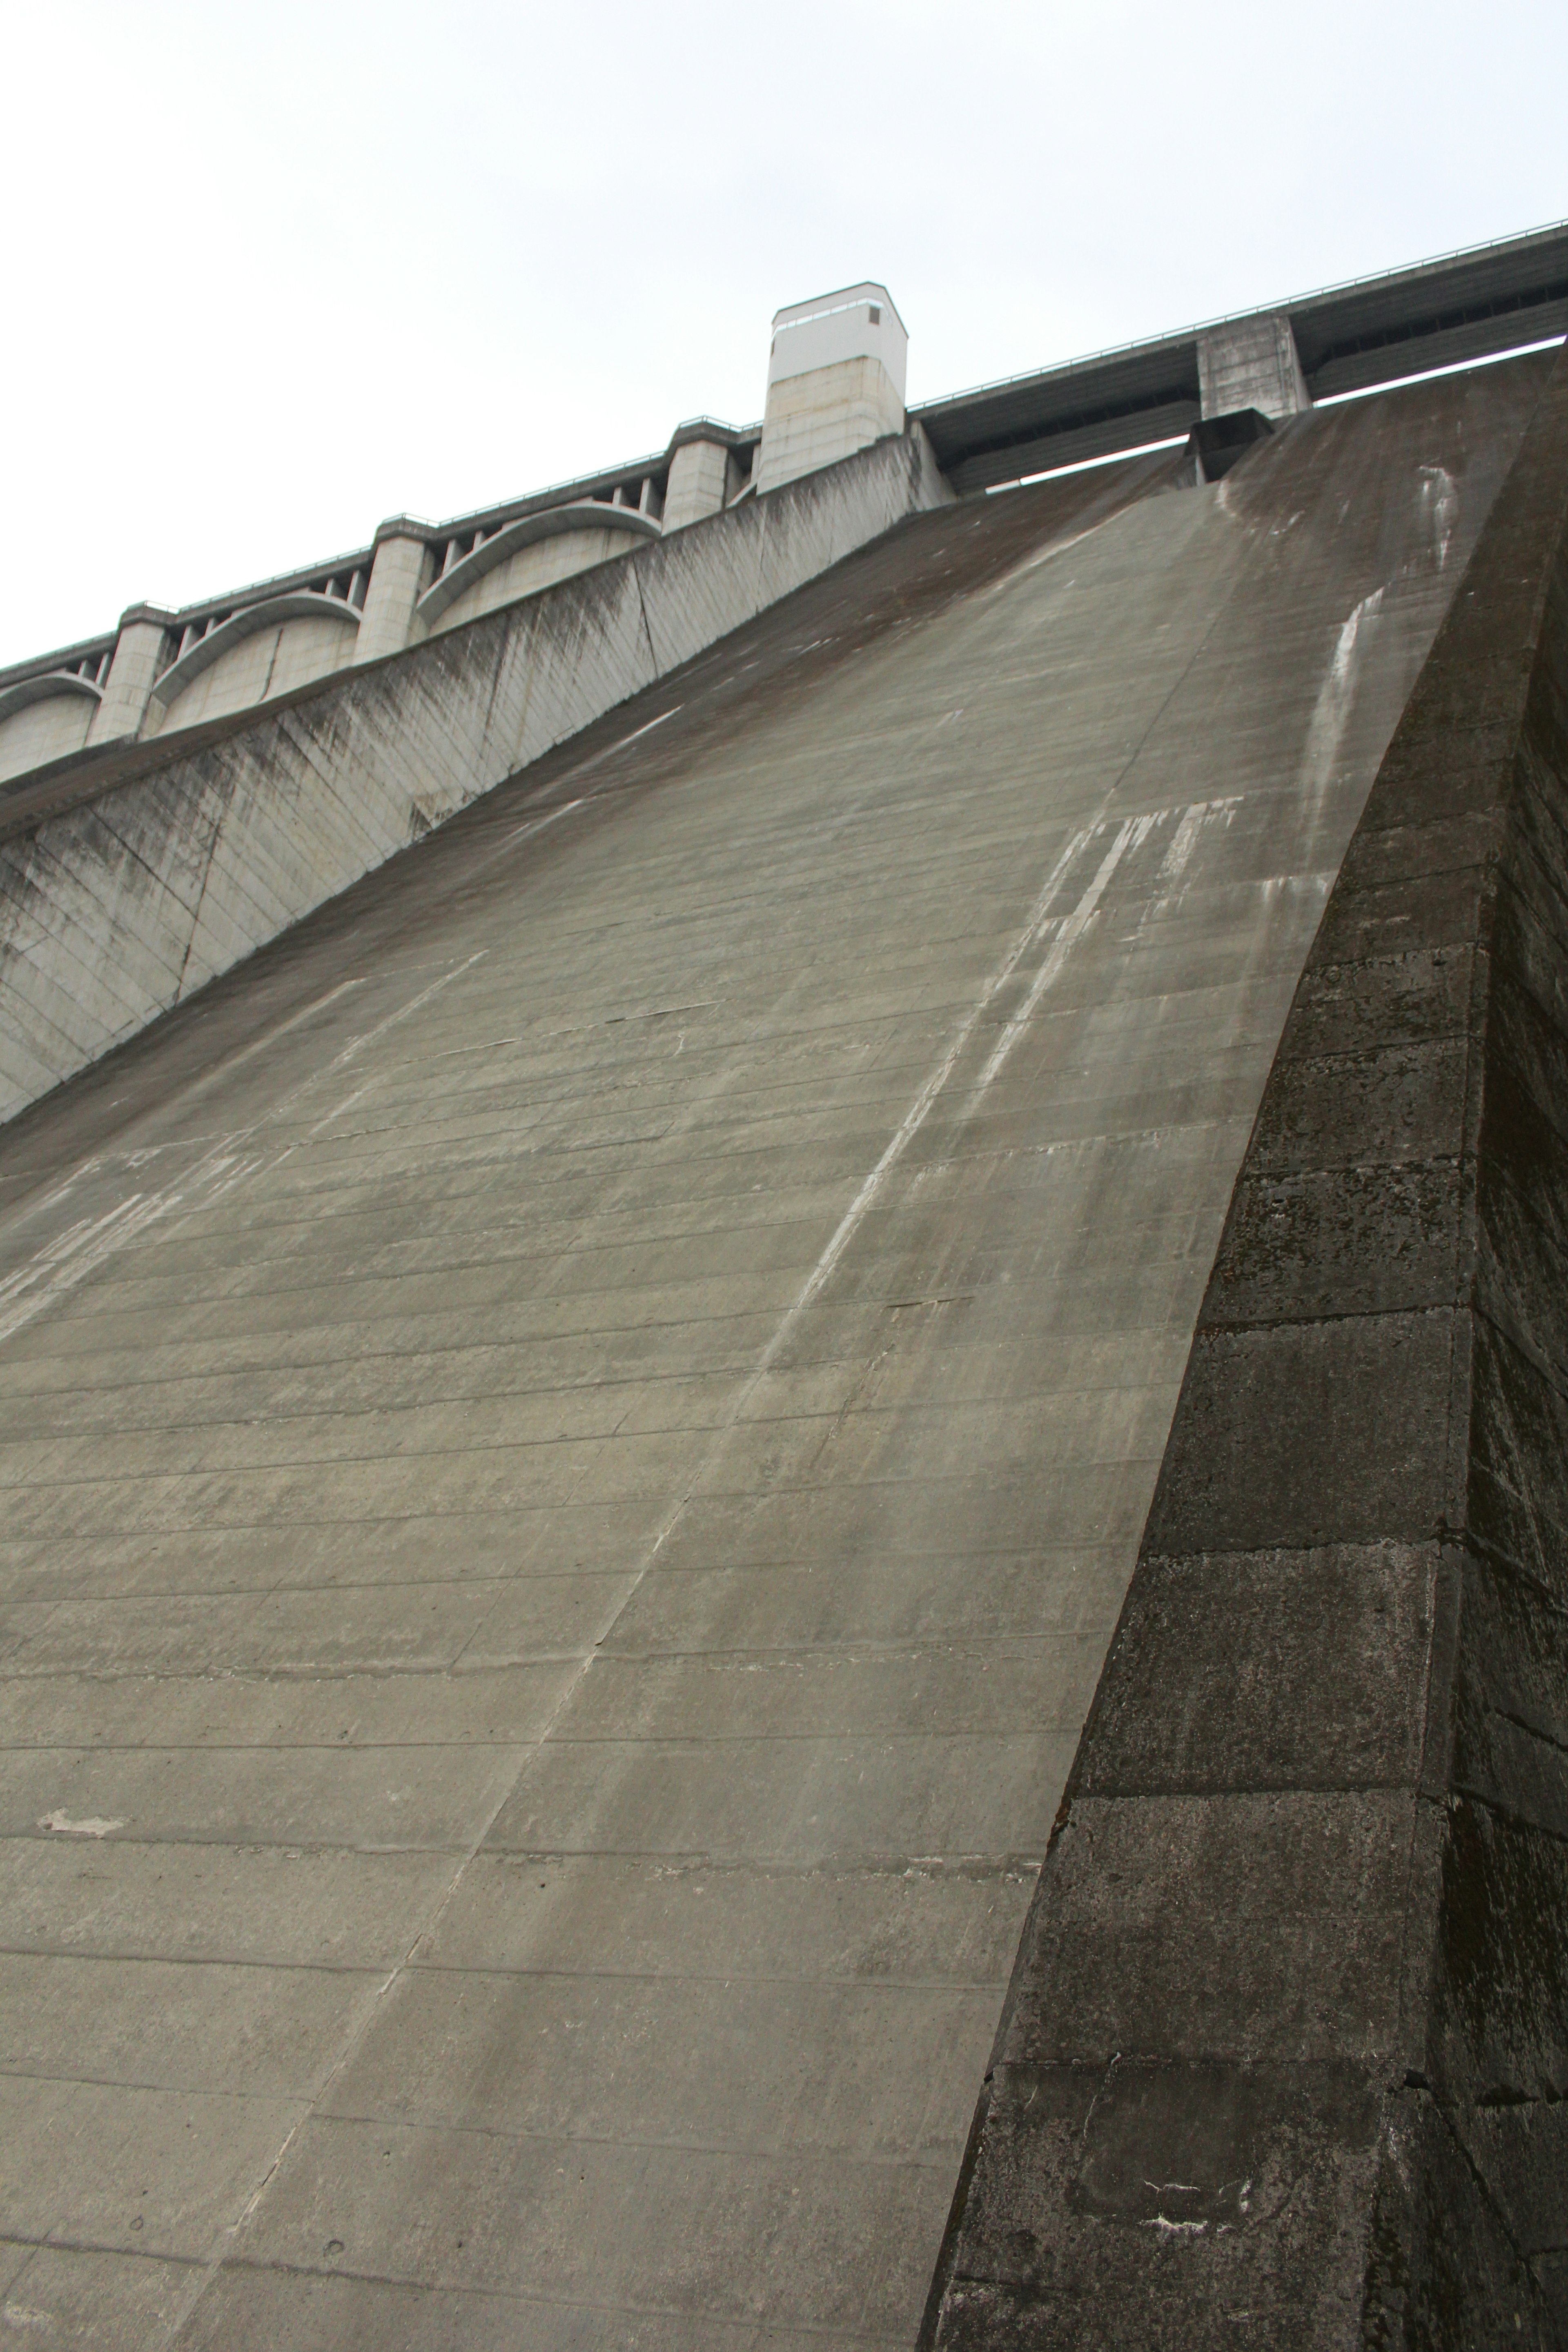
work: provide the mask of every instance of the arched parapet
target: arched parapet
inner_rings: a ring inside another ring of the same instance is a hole
[[[641,541],[661,536],[661,521],[646,508],[587,498],[525,515],[475,538],[465,552],[460,540],[449,541],[443,552],[443,570],[417,603],[416,618],[426,631],[451,626],[553,581],[628,551]],[[544,549],[546,541],[581,541],[575,549],[563,544],[548,551],[554,561],[527,561],[532,551]]]
[[[37,702],[58,698],[83,698],[95,704],[101,697],[101,688],[95,680],[75,670],[49,670],[0,688],[0,722]]]
[[[189,712],[192,721],[261,700],[345,665],[352,657],[351,633],[357,635],[361,617],[358,604],[316,589],[289,590],[184,632],[174,658],[155,680],[142,731],[150,735],[163,730],[175,709],[205,674],[220,669],[233,673],[229,692],[204,696],[202,709]],[[244,659],[247,641],[268,632],[277,633],[269,656],[259,662]]]
[[[83,746],[103,691],[93,669],[87,666],[46,670],[0,686],[0,781],[8,780]]]

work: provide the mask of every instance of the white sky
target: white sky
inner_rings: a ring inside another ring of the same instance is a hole
[[[910,402],[1568,216],[1568,10],[1562,0],[1316,0],[1293,11],[1230,0],[1155,8],[1144,0],[790,1],[769,6],[478,0],[267,0],[263,6],[0,0],[0,202],[6,230],[0,415],[10,557],[0,578],[0,665],[110,626],[132,600],[181,604],[363,543],[389,512],[441,517],[661,447],[678,420],[705,410],[741,424],[761,414],[770,318],[775,308],[868,275],[887,282],[910,331]]]

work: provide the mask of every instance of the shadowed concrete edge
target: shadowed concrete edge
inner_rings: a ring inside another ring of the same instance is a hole
[[[1568,1213],[1568,370],[1559,362],[1383,763],[1302,976],[1236,1186],[1130,1591],[1085,1729],[1023,1938],[921,2334],[923,2347],[1196,2345],[1337,2346],[1567,2341],[1568,1974],[1553,1928],[1568,1890],[1568,1319],[1563,1307]]]

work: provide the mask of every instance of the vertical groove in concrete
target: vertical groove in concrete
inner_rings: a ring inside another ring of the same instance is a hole
[[[1382,766],[1297,992],[1231,1203],[1129,1595],[1084,1733],[1026,1931],[928,2309],[923,2341],[947,2347],[1557,2344],[1568,2340],[1568,1973],[1560,1928],[1568,1903],[1568,367],[1560,362]]]

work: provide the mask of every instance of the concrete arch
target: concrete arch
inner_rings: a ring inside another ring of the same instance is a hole
[[[527,515],[500,529],[456,562],[426,592],[416,610],[426,629],[449,627],[552,582],[626,551],[637,542],[662,535],[658,520],[638,510],[588,499]],[[564,545],[548,551],[555,560],[520,563],[517,559],[552,541],[583,542],[576,549]],[[476,593],[486,581],[491,588],[482,598]],[[507,576],[502,582],[491,577],[504,567]]]
[[[101,688],[90,679],[70,671],[49,671],[0,689],[0,781],[14,777],[80,748],[85,743],[94,711],[101,697]]]
[[[359,630],[359,608],[317,591],[295,589],[237,611],[192,645],[154,683],[143,732],[158,733],[171,723],[171,716],[204,675],[218,671],[232,673],[226,692],[216,676],[205,694],[174,723],[184,724],[241,708],[345,666],[352,653],[342,633]],[[247,640],[272,630],[279,632],[273,656],[258,665],[236,657]]]

